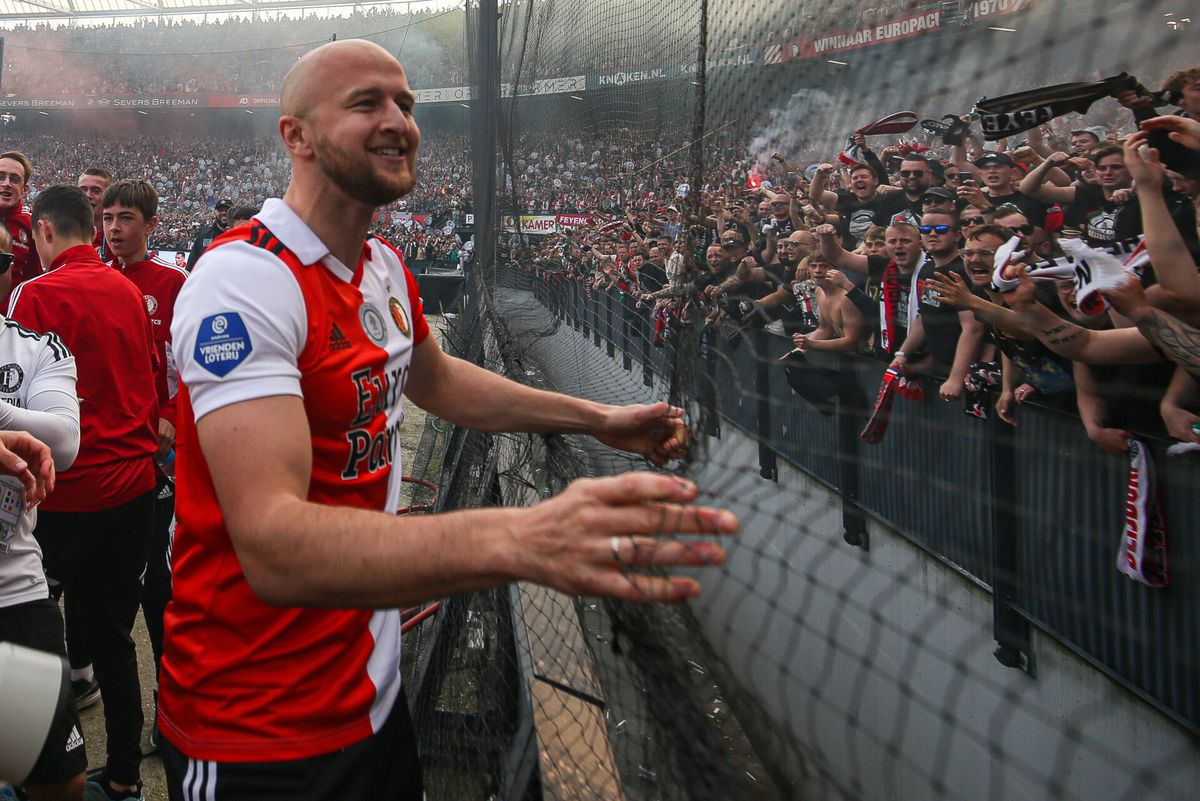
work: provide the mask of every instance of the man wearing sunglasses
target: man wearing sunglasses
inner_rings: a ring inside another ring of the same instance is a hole
[[[791,211],[792,200],[790,196],[784,193],[777,193],[770,198],[771,217],[767,222],[773,226],[777,237],[785,237],[791,234],[795,229],[795,224],[792,218]]]
[[[795,231],[780,243],[778,261],[766,268],[779,282],[774,291],[760,298],[758,304],[760,309],[770,317],[778,316],[781,322],[777,323],[779,333],[792,333],[811,330],[817,324],[814,310],[805,306],[804,282],[810,277],[801,267],[807,257],[817,249],[816,238],[810,231]]]
[[[874,343],[875,353],[882,358],[891,358],[907,337],[910,323],[910,293],[915,284],[915,275],[923,256],[920,246],[920,235],[916,227],[905,223],[898,223],[887,228],[885,255],[865,255],[845,250],[838,239],[836,228],[827,223],[813,229],[824,260],[840,270],[853,272],[868,278],[864,292],[878,305]]]
[[[985,328],[971,312],[958,310],[945,303],[933,287],[933,280],[954,273],[966,281],[966,274],[958,244],[961,235],[956,212],[926,212],[918,229],[927,257],[917,273],[915,282],[916,316],[900,349],[894,354],[893,365],[903,369],[930,370],[949,375],[939,389],[939,396],[946,402],[961,397],[964,390],[964,382],[971,364],[979,359]]]
[[[1030,250],[1042,258],[1048,257],[1053,249],[1054,245],[1054,240],[1051,234],[1042,226],[1033,224],[1027,216],[1015,205],[1006,203],[995,207],[993,217],[994,223],[1007,228],[1021,238],[1021,249]]]
[[[957,209],[957,196],[953,191],[942,186],[934,186],[927,190],[922,199],[923,207],[923,215],[934,212],[949,213],[955,213]]]
[[[899,222],[917,225],[923,213],[924,196],[933,184],[933,171],[929,160],[920,154],[909,154],[901,161],[898,173],[900,192],[888,194],[880,206],[875,218],[875,224],[886,227]]]

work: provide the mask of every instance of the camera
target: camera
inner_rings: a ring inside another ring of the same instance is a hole
[[[63,705],[75,702],[69,690],[69,670],[64,660],[55,655],[0,641],[0,719],[5,722],[0,728],[0,778],[15,784],[22,784],[33,769],[44,747],[52,725]]]

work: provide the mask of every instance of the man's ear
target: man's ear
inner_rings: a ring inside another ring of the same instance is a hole
[[[53,242],[55,233],[51,224],[45,219],[39,219],[36,224],[40,235],[48,244]]]
[[[303,119],[295,116],[282,116],[279,124],[281,137],[286,147],[291,153],[303,157],[311,157],[313,151],[309,133]]]

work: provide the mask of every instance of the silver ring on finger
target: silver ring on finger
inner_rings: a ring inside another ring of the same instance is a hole
[[[612,536],[610,540],[610,547],[613,561],[619,563],[621,562],[620,555],[620,537],[616,536]]]

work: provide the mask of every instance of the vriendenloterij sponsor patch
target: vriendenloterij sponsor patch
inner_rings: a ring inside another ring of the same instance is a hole
[[[245,360],[253,350],[252,344],[246,327],[239,314],[235,312],[225,312],[205,318],[201,324],[194,351],[194,359],[201,366],[218,377],[224,377]]]

